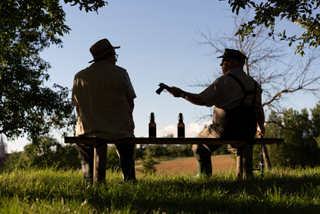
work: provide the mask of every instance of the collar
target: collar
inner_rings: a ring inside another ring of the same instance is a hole
[[[237,75],[238,74],[245,73],[243,69],[244,68],[234,68],[230,69],[226,74],[223,75],[229,74],[228,73]]]

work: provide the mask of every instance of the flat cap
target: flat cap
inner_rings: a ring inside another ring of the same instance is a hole
[[[245,62],[246,56],[239,51],[238,50],[230,49],[225,49],[225,51],[223,55],[216,58],[219,58],[228,57],[236,60],[242,63],[243,65]]]

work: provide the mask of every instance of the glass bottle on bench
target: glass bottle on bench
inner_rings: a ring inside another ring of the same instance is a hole
[[[185,126],[183,122],[183,117],[182,113],[179,113],[179,117],[178,120],[179,122],[177,126],[178,132],[177,136],[179,137],[177,138],[185,138]]]
[[[156,138],[156,126],[154,113],[152,112],[150,116],[149,131],[149,138]]]

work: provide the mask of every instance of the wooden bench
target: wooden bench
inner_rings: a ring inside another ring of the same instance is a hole
[[[246,144],[246,140],[229,140],[225,139],[205,138],[132,138],[128,139],[106,140],[93,137],[65,137],[65,143],[73,144],[74,143],[88,144],[99,145],[99,150],[94,147],[94,182],[98,182],[99,170],[105,170],[106,166],[106,156],[107,144],[198,144],[217,145],[230,144],[234,146],[238,147],[237,152],[237,178],[242,180],[243,176],[243,148]],[[260,145],[271,144],[281,142],[284,140],[280,138],[255,138],[251,144]]]

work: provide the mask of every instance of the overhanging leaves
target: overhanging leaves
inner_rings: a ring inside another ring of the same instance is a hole
[[[59,85],[55,85],[52,89],[43,85],[49,78],[48,69],[50,68],[50,64],[41,59],[39,53],[53,44],[62,47],[62,42],[61,37],[70,32],[70,28],[65,23],[65,13],[61,5],[59,0],[2,0],[0,4],[0,94],[1,98],[0,103],[0,132],[6,135],[10,138],[20,137],[26,134],[29,139],[36,140],[38,135],[44,135],[49,132],[52,127],[62,128],[70,123],[72,119],[73,109],[68,98],[68,89]],[[65,3],[69,3],[73,5],[79,5],[80,10],[85,9],[85,11],[96,11],[107,3],[101,0],[65,0]]]
[[[302,56],[305,55],[304,48],[310,46],[316,48],[320,43],[320,15],[317,13],[320,6],[320,1],[316,0],[301,0],[279,1],[270,0],[257,3],[255,1],[245,0],[227,0],[234,13],[239,14],[240,9],[245,9],[248,7],[254,8],[255,17],[247,22],[242,24],[239,30],[236,34],[241,36],[243,38],[255,34],[256,29],[261,25],[269,28],[269,36],[274,36],[275,34],[274,30],[276,18],[285,19],[306,30],[299,36],[295,35],[287,36],[285,32],[277,34],[281,40],[286,40],[290,46],[297,41],[296,51],[294,51]]]

